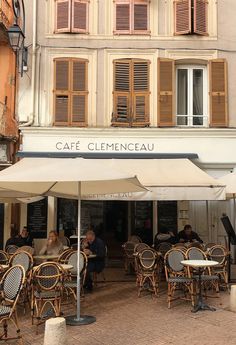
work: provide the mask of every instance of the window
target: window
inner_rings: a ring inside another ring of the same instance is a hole
[[[89,0],[55,0],[55,28],[55,33],[71,33],[69,32],[78,33],[88,33],[88,10]]]
[[[54,59],[54,125],[71,126],[87,126],[88,91],[87,83],[88,67],[88,61],[84,59],[76,59],[72,58],[62,59]]]
[[[150,33],[149,28],[149,0],[120,0],[115,2],[115,7],[114,11],[115,15],[114,22],[114,34],[146,34]]]
[[[114,71],[113,106],[113,110],[112,125],[117,126],[145,126],[149,125],[149,97],[150,93],[149,88],[149,61],[138,59],[121,59],[114,61]]]
[[[203,65],[198,66],[190,65],[176,65],[174,60],[170,59],[160,58],[158,61],[158,125],[161,127],[169,127],[177,125],[182,126],[202,126],[221,127],[225,127],[228,125],[227,88],[227,65],[225,59],[217,59],[208,61],[208,67]]]
[[[174,3],[175,30],[175,34],[178,35],[192,34],[207,35],[208,33],[208,25],[207,21],[208,17],[208,0],[175,0]]]
[[[177,120],[176,118],[177,125],[184,126],[208,126],[207,101],[208,96],[207,89],[206,68],[201,66],[192,67],[190,66],[178,66],[177,69],[176,82],[177,80],[176,89],[177,98],[176,101],[176,110]]]

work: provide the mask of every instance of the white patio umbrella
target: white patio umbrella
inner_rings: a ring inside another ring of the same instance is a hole
[[[95,160],[79,158],[25,158],[14,165],[0,172],[0,195],[5,193],[15,192],[18,196],[24,193],[29,196],[48,195],[54,195],[66,197],[73,195],[77,195],[78,203],[78,251],[77,274],[77,314],[67,318],[67,323],[71,325],[78,325],[91,323],[97,320],[92,316],[81,316],[80,310],[80,231],[81,199],[84,195],[99,194],[106,194],[124,192],[139,192],[145,189],[134,175],[127,173],[121,172],[117,169],[115,170],[108,164]]]

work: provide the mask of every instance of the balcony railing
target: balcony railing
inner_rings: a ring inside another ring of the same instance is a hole
[[[7,30],[13,23],[13,11],[12,7],[11,0],[0,0],[0,23],[2,23],[5,27]]]

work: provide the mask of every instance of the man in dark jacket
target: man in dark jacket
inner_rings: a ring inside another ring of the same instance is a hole
[[[203,242],[196,232],[193,231],[191,225],[188,224],[184,226],[184,230],[180,231],[178,235],[179,242],[185,243],[188,242],[198,242],[203,243]]]
[[[27,227],[25,226],[24,226],[20,233],[16,236],[14,236],[8,239],[6,243],[6,248],[10,245],[15,245],[18,247],[27,246],[31,246],[31,248],[33,244],[33,240],[28,231]]]
[[[91,230],[89,230],[86,234],[86,238],[83,244],[84,248],[84,251],[88,256],[92,254],[97,256],[93,257],[95,258],[89,258],[88,260],[87,271],[85,282],[85,289],[91,291],[93,287],[92,274],[94,272],[98,273],[102,272],[105,267],[105,265],[106,247],[104,243],[100,238],[96,237],[95,233]]]

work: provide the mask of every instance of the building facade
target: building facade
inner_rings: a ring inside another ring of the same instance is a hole
[[[235,45],[236,29],[234,18],[236,3],[229,0],[221,1],[209,0],[26,0],[26,34],[29,53],[28,73],[21,79],[17,112],[19,119],[22,138],[21,156],[61,156],[65,155],[100,156],[128,155],[138,157],[150,154],[159,155],[178,155],[187,157],[194,153],[199,157],[193,162],[215,177],[219,177],[234,169],[236,162],[235,150],[236,146],[236,90]],[[127,204],[120,206],[119,214],[124,213],[123,207],[128,206],[120,225],[127,223],[128,232],[132,231],[132,215],[144,212],[135,210],[141,207],[148,209],[146,219],[138,221],[144,228],[148,226],[148,218],[152,220],[153,234],[158,230],[159,218],[166,219],[165,209],[176,214],[176,229],[191,222],[205,241],[224,241],[224,231],[220,223],[220,215],[225,211],[233,220],[233,207],[230,202],[180,202],[173,204],[153,203],[140,206]],[[63,202],[48,197],[47,226],[49,230],[57,227],[62,229]],[[21,206],[21,223],[25,225],[27,218],[26,206]],[[111,203],[107,208],[112,209]]]
[[[14,163],[15,159],[15,155],[18,149],[18,120],[16,117],[15,109],[17,85],[18,76],[16,62],[16,56],[9,42],[8,33],[8,29],[14,24],[14,19],[13,4],[11,0],[2,0],[0,3],[0,171]],[[5,220],[5,228],[7,233],[9,230],[9,223],[12,223],[12,218],[16,218],[17,207],[12,207],[8,205],[0,204],[0,228],[4,229],[4,218]],[[0,240],[0,245],[2,245],[3,239],[3,231],[1,231]]]

